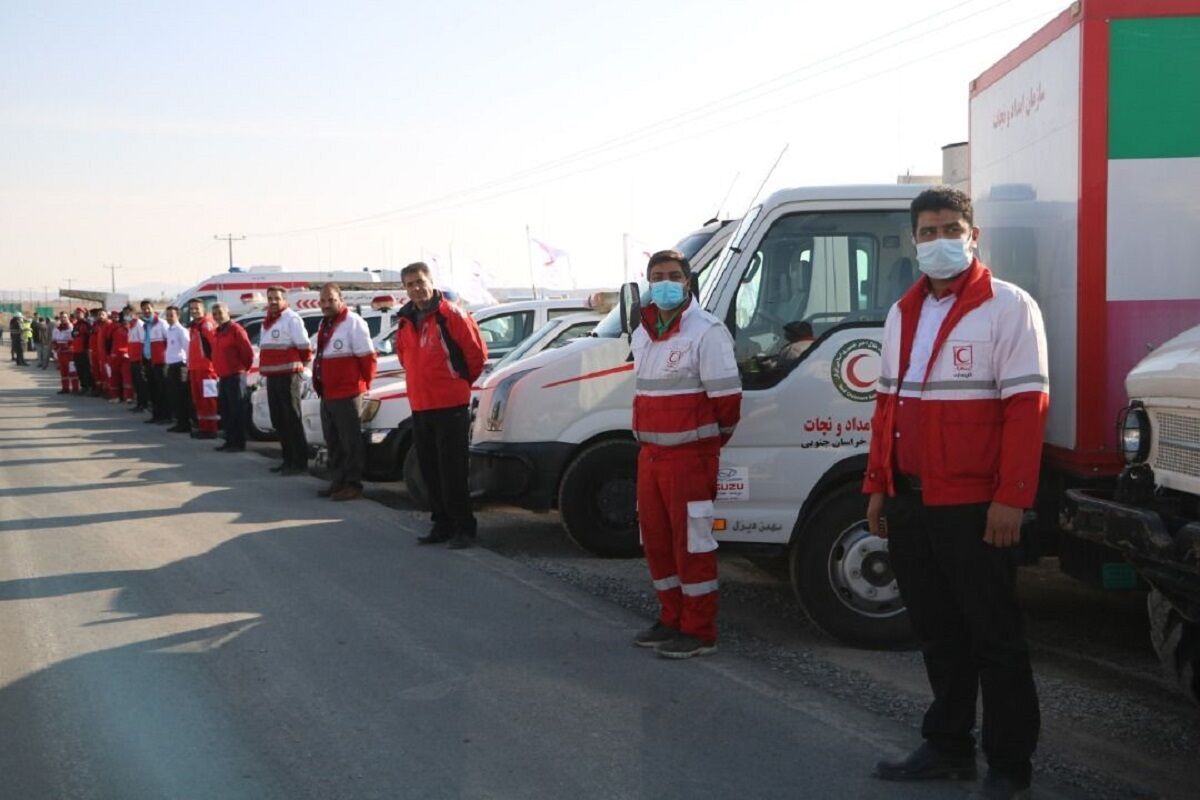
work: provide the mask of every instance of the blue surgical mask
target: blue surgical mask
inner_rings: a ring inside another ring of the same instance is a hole
[[[684,302],[686,295],[685,285],[669,280],[663,280],[649,284],[649,292],[652,303],[659,308],[665,310],[673,310]]]
[[[973,257],[972,238],[956,239],[941,238],[916,244],[919,267],[923,273],[934,279],[947,279],[952,278],[963,272],[971,263]]]

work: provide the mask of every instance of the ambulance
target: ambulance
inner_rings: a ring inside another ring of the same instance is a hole
[[[319,289],[320,285],[327,282],[336,282],[342,285],[344,290],[364,284],[378,284],[384,282],[401,282],[399,271],[379,270],[284,271],[280,266],[255,266],[244,269],[235,267],[226,272],[210,276],[179,294],[173,303],[181,309],[186,325],[187,301],[196,297],[204,300],[209,309],[214,302],[221,302],[228,307],[231,317],[236,318],[252,311],[263,302],[268,288],[277,285],[287,289],[291,292]]]
[[[868,646],[890,646],[907,640],[912,633],[888,558],[886,542],[867,532],[861,483],[868,451],[875,384],[879,376],[882,326],[889,307],[918,277],[908,207],[923,185],[807,187],[776,192],[748,212],[736,227],[715,224],[686,238],[699,289],[698,303],[730,326],[743,385],[742,419],[721,458],[714,534],[723,547],[789,555],[792,581],[808,614],[824,630],[845,641]],[[472,427],[471,489],[478,496],[538,510],[557,508],[568,535],[584,548],[601,556],[630,556],[640,551],[635,502],[636,444],[630,431],[634,381],[629,339],[637,320],[635,293],[627,286],[622,305],[602,321],[588,340],[499,369],[484,380]],[[816,340],[796,360],[784,358],[785,324],[802,321],[811,325]]]

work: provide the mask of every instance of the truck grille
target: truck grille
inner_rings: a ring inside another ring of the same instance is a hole
[[[1164,470],[1193,477],[1200,477],[1200,417],[1192,417],[1174,413],[1157,413],[1157,454],[1153,465],[1156,470]]]

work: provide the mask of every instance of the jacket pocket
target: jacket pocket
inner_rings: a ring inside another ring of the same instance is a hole
[[[706,553],[716,550],[718,545],[712,534],[712,528],[714,513],[713,501],[709,500],[702,501],[691,501],[687,503],[688,523],[688,553]]]
[[[993,400],[947,401],[941,404],[941,415],[940,435],[944,475],[948,478],[985,479],[994,480],[999,468],[1001,435],[1003,424],[1003,414],[1000,402]]]

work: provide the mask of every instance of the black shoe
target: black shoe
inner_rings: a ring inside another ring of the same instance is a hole
[[[273,466],[268,469],[274,473],[281,473],[286,467],[282,464]]]
[[[896,761],[881,761],[877,764],[873,773],[873,777],[884,780],[895,781],[914,781],[944,779],[949,780],[975,780],[977,773],[974,754],[967,756],[950,756],[937,751],[928,743],[924,743],[904,759]]]
[[[164,425],[168,425],[172,423],[172,420],[169,418],[162,418],[160,419],[155,419],[151,420],[156,424]]]
[[[282,476],[291,476],[307,474],[308,472],[307,467],[295,466],[285,466],[278,472]]]
[[[208,431],[192,431],[190,434],[191,438],[204,440],[207,439],[213,439],[217,438],[216,432]]]
[[[459,533],[450,539],[446,549],[455,550],[467,549],[473,546],[473,537],[467,534]]]
[[[340,486],[331,484],[331,485],[317,492],[317,496],[323,498],[328,498],[340,491],[342,487]]]
[[[232,449],[228,443],[225,443],[218,446],[214,447],[214,450],[219,452],[228,451]]]
[[[416,541],[419,545],[438,544],[446,542],[453,538],[452,534],[444,531],[439,530],[435,527],[430,533],[424,536],[418,537]]]
[[[671,640],[680,635],[679,630],[656,621],[652,626],[637,634],[632,642],[635,646],[647,648],[657,647]]]
[[[687,635],[679,634],[668,641],[657,646],[656,652],[660,657],[672,659],[686,659],[715,652],[717,648],[715,641],[706,641]]]
[[[167,429],[167,432],[176,433],[190,433],[191,431],[190,427],[183,427],[177,424]]]
[[[1029,781],[1019,781],[1005,774],[989,769],[984,781],[969,795],[969,800],[1027,800],[1032,796]]]
[[[224,450],[228,452],[243,452],[246,448],[244,444],[232,445],[224,445]]]

